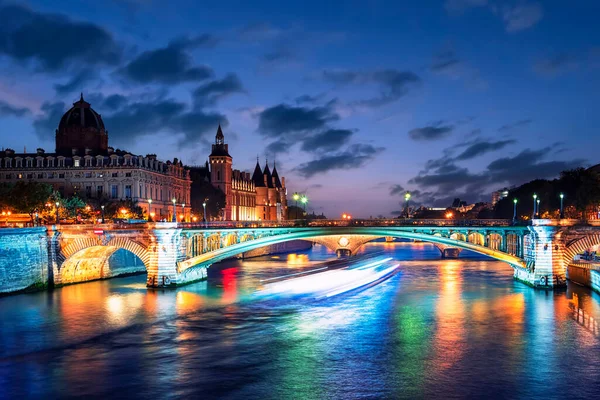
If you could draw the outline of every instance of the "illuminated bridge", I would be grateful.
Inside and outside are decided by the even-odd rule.
[[[281,223],[255,223],[223,222],[202,224],[151,223],[145,224],[72,225],[0,230],[0,292],[13,285],[26,287],[27,279],[19,283],[9,281],[20,274],[1,273],[21,266],[32,273],[39,284],[60,285],[111,276],[107,259],[118,250],[123,249],[136,255],[146,266],[148,287],[164,287],[181,285],[205,278],[207,269],[213,263],[262,247],[294,240],[305,240],[322,244],[339,254],[353,254],[365,243],[380,238],[402,238],[433,243],[440,251],[441,257],[458,255],[461,250],[470,250],[505,262],[513,268],[515,278],[535,287],[549,288],[565,284],[566,269],[575,255],[600,244],[600,226],[594,226],[585,221],[565,220],[534,220],[532,225],[524,226],[514,225],[508,220],[395,220],[346,220],[342,221],[322,220],[308,223],[304,221],[285,221]]]

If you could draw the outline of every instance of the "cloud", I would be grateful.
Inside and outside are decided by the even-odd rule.
[[[560,54],[557,54],[550,57],[538,60],[533,66],[533,70],[539,75],[547,77],[556,77],[567,71],[576,69],[578,67],[579,63],[578,59],[572,55],[564,53]]]
[[[313,152],[326,151],[328,152],[337,150],[349,141],[354,132],[347,129],[330,129],[308,137],[303,141],[301,149],[307,152]]]
[[[404,187],[398,184],[395,184],[390,187],[390,195],[394,196],[395,195],[401,194],[405,191]]]
[[[356,104],[371,107],[379,107],[396,101],[408,93],[413,88],[421,83],[421,79],[415,74],[409,71],[401,71],[393,69],[387,69],[372,71],[355,71],[339,69],[333,70],[324,70],[321,77],[326,81],[339,85],[348,85],[353,84],[357,85],[372,84],[376,84],[379,88],[380,92],[378,96],[367,99],[357,101]]]
[[[481,141],[474,143],[470,145],[462,152],[453,159],[462,161],[472,159],[488,153],[496,151],[506,147],[517,142],[514,140],[503,140],[499,141]]]
[[[44,140],[49,140],[55,138],[55,131],[58,127],[59,122],[66,110],[66,106],[64,102],[60,101],[61,102],[46,102],[41,105],[42,114],[34,120],[33,125],[37,135]]]
[[[315,96],[307,95],[302,95],[295,98],[294,100],[298,105],[303,104],[314,104],[320,101],[324,96],[323,94],[320,94]]]
[[[514,130],[514,129],[530,125],[533,121],[530,119],[524,119],[512,123],[506,124],[502,126],[497,130],[500,132],[506,132]]]
[[[68,81],[63,84],[54,84],[54,88],[58,96],[63,96],[75,92],[83,92],[86,83],[96,78],[96,74],[92,71],[88,69],[85,69],[72,76]]]
[[[543,10],[541,4],[535,3],[527,4],[523,3],[512,7],[507,7],[504,9],[503,16],[507,32],[512,33],[527,29],[533,26],[541,20],[543,16]]]
[[[198,66],[192,66],[192,60],[187,51],[191,48],[202,46],[206,47],[213,46],[216,40],[213,36],[207,34],[194,38],[183,38],[177,39],[171,42],[165,47],[143,52],[122,69],[121,73],[129,79],[135,82],[142,83],[151,83],[153,82],[170,84],[193,81],[199,81],[211,78],[214,74],[212,68],[204,65]]]
[[[278,48],[274,50],[264,54],[262,57],[262,61],[267,64],[273,65],[275,64],[286,63],[295,59],[296,59],[296,55],[289,49],[285,48]]]
[[[110,33],[101,27],[92,23],[76,21],[62,15],[36,12],[27,8],[16,5],[0,5],[0,54],[5,54],[19,61],[31,61],[44,71],[56,71],[75,63],[82,63],[89,66],[102,64],[115,65],[121,60],[121,50]]]
[[[355,144],[350,146],[344,151],[327,155],[321,158],[304,163],[298,166],[296,170],[302,177],[309,178],[315,175],[338,169],[352,169],[359,168],[374,157],[378,153],[384,150],[382,148],[378,148],[365,144]]]
[[[280,104],[263,110],[259,115],[259,132],[265,136],[276,137],[293,133],[312,131],[325,127],[328,122],[339,119],[339,116],[333,112],[329,106],[315,107],[297,107],[284,104]]]
[[[450,135],[454,128],[452,125],[443,125],[440,123],[437,124],[413,129],[408,132],[409,137],[414,140],[419,141],[425,141],[436,140],[441,139]]]
[[[0,116],[11,116],[20,117],[30,113],[30,109],[23,107],[17,107],[10,104],[4,101],[0,100]]]
[[[216,104],[218,100],[235,93],[244,93],[245,91],[240,80],[236,74],[231,73],[219,80],[214,80],[199,87],[192,93],[196,104],[203,106],[212,106]]]

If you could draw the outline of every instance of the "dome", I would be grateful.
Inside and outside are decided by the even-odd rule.
[[[74,103],[72,108],[65,113],[61,119],[58,128],[59,132],[65,130],[69,127],[75,126],[85,128],[94,128],[100,131],[104,131],[105,129],[101,116],[92,109],[89,103],[84,100],[82,94],[80,100]]]
[[[107,152],[108,146],[108,135],[105,129],[101,116],[92,109],[89,103],[85,101],[82,94],[78,102],[73,103],[73,107],[64,114],[60,121],[56,134],[56,153],[66,155],[103,154]]]

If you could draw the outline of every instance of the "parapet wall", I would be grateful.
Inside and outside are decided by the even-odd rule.
[[[48,282],[49,259],[48,254],[48,242],[46,236],[46,227],[39,227],[41,228],[0,229],[0,293],[7,293],[30,289],[40,289],[46,287]]]

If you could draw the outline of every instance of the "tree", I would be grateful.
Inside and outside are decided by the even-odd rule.
[[[45,204],[50,198],[52,195],[52,186],[46,183],[18,181],[11,189],[8,198],[8,203],[15,211],[29,214],[32,224],[34,223],[34,215],[42,210]]]

